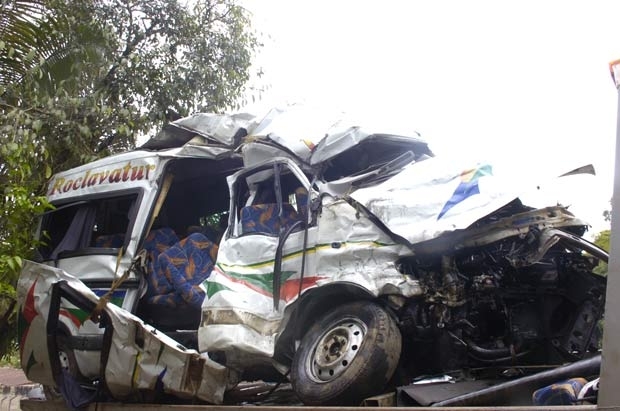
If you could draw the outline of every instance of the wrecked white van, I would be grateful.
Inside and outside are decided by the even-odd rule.
[[[531,370],[530,366],[553,366],[598,355],[606,280],[592,272],[607,253],[580,237],[588,225],[560,206],[534,209],[520,202],[518,189],[495,176],[490,163],[458,164],[435,158],[420,137],[385,134],[339,124],[325,126],[314,119],[275,110],[261,120],[247,115],[196,115],[170,124],[138,150],[114,156],[53,176],[47,195],[56,208],[41,217],[39,261],[25,263],[19,282],[21,364],[29,379],[55,388],[73,405],[104,398],[131,401],[157,401],[167,395],[222,404],[227,391],[241,380],[289,380],[298,399],[307,404],[358,404],[365,398],[405,385],[420,375],[445,374],[465,378],[509,377],[506,370]]]

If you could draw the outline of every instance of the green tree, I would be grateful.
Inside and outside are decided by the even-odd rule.
[[[247,12],[232,0],[200,0],[184,3],[172,0],[0,0],[0,187],[2,194],[0,202],[0,297],[5,295],[6,303],[0,303],[0,329],[12,322],[10,309],[14,304],[14,288],[22,258],[30,258],[35,246],[31,235],[37,222],[34,216],[49,207],[43,196],[45,183],[53,172],[69,168],[111,153],[133,148],[137,137],[151,132],[166,122],[197,111],[221,112],[236,105],[249,77],[252,57],[260,45],[250,26]],[[4,353],[2,346],[4,332],[0,338],[0,356]]]
[[[603,230],[596,235],[594,239],[594,243],[609,253],[610,247],[611,230]],[[608,264],[604,262],[600,262],[598,266],[593,270],[597,273],[602,275],[606,275],[608,270]]]

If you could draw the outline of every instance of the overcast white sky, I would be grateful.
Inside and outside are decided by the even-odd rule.
[[[258,104],[246,108],[257,113],[269,107],[297,103],[334,108],[364,118],[370,122],[419,131],[438,155],[454,154],[491,158],[529,176],[541,170],[562,172],[585,163],[594,163],[599,176],[587,182],[588,188],[575,197],[573,209],[591,220],[597,220],[611,199],[617,105],[617,93],[609,74],[608,62],[620,58],[620,1],[496,1],[296,0],[247,0],[243,3],[253,14],[253,27],[264,35],[265,46],[257,57],[256,66],[262,67],[265,74],[261,82],[270,86]],[[597,230],[601,228],[600,221],[591,221]]]

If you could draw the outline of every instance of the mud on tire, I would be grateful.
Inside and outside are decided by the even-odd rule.
[[[401,351],[401,337],[400,332],[393,318],[379,305],[366,301],[360,301],[340,306],[317,320],[304,336],[293,360],[291,371],[291,379],[293,387],[300,400],[309,405],[358,405],[363,399],[380,393],[393,375],[399,360]]]

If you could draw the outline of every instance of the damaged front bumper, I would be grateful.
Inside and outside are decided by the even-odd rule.
[[[20,355],[22,368],[30,380],[49,386],[56,386],[62,393],[68,375],[79,376],[80,385],[101,390],[113,398],[126,401],[139,400],[146,395],[170,394],[180,398],[193,398],[216,404],[221,403],[232,376],[227,368],[213,361],[205,354],[186,348],[125,310],[111,304],[105,304],[84,284],[62,270],[32,262],[25,262],[18,285],[20,324]],[[101,308],[97,324],[90,318],[95,308]],[[59,341],[68,335],[74,343],[59,345]],[[94,369],[99,371],[85,377],[80,370]],[[61,363],[60,353],[73,360],[68,363]]]

